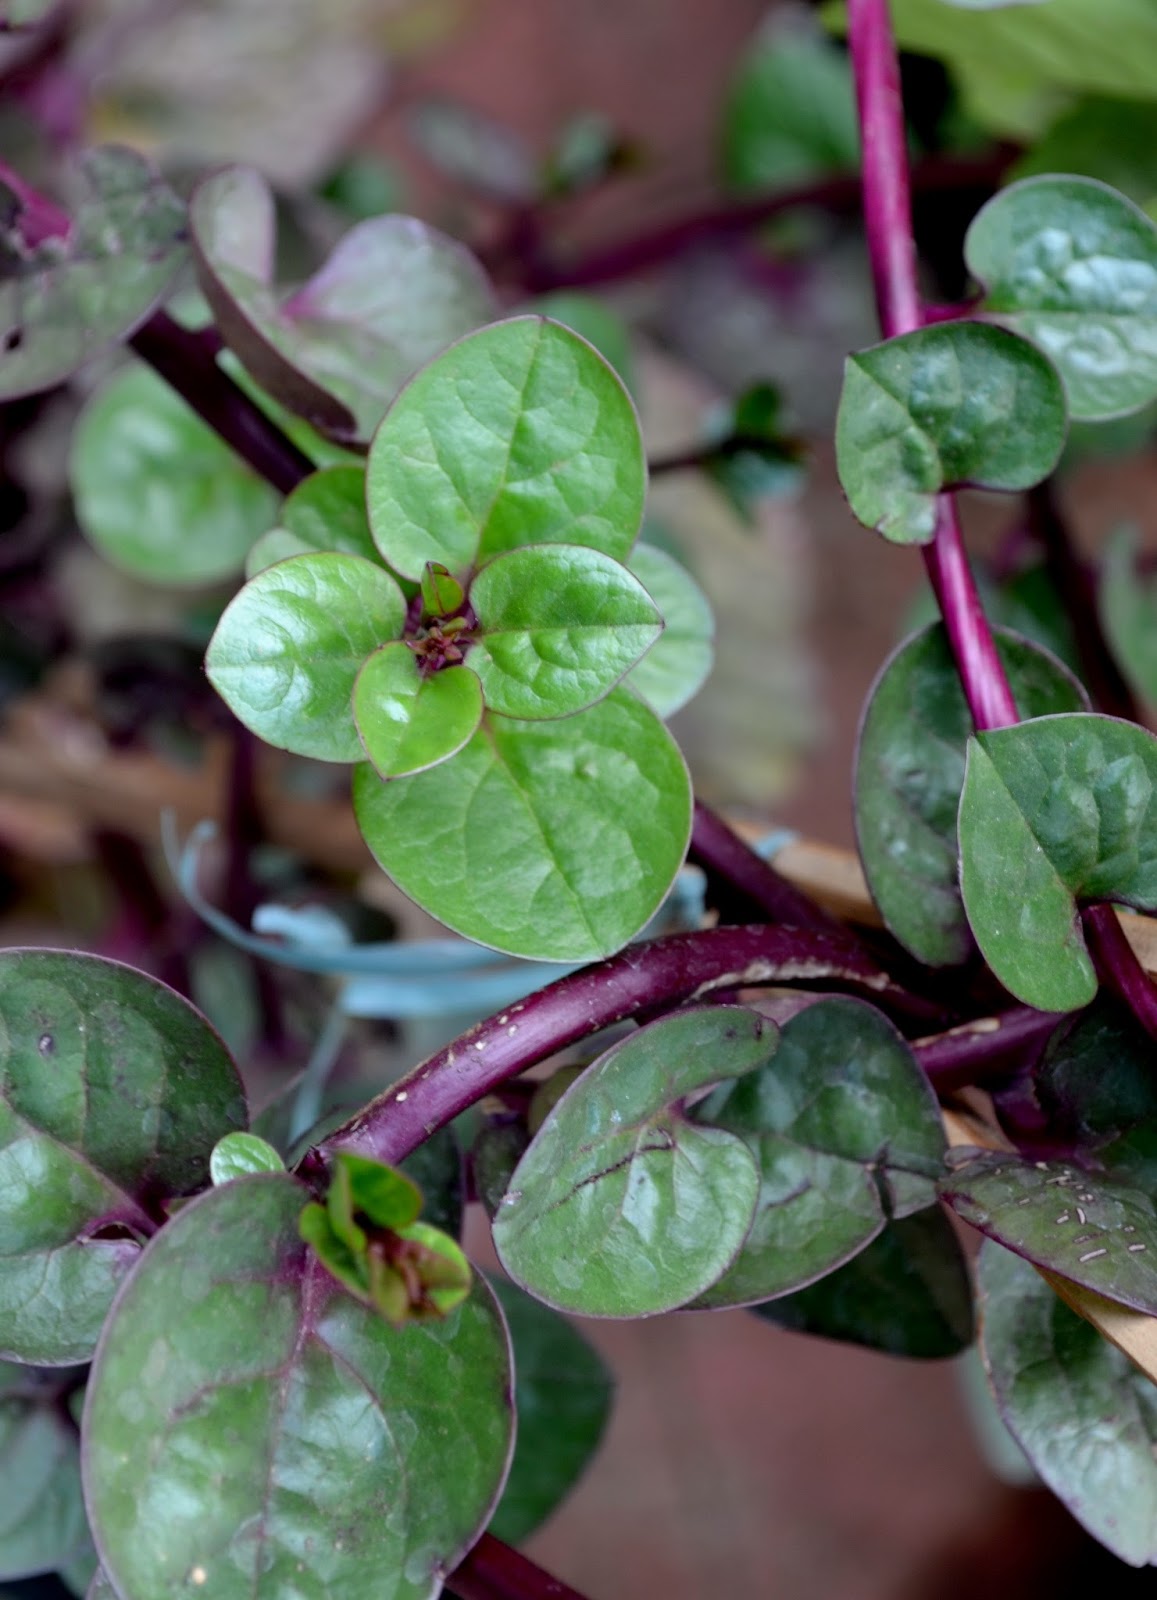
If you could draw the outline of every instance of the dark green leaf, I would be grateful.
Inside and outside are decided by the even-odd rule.
[[[720,428],[718,452],[705,466],[710,479],[721,489],[740,516],[748,523],[755,523],[759,504],[765,498],[788,495],[798,490],[804,477],[803,448],[799,441],[788,436],[784,430],[782,400],[778,390],[768,384],[757,384],[743,393],[732,408],[727,428]]]
[[[604,1361],[573,1324],[502,1279],[493,1278],[491,1283],[506,1318],[514,1351],[518,1429],[516,1449],[506,1487],[488,1530],[497,1538],[516,1545],[530,1535],[568,1494],[598,1448],[613,1402],[614,1380]]]
[[[869,888],[889,930],[919,961],[935,966],[964,962],[973,947],[958,885],[957,814],[964,780],[966,747],[972,723],[943,626],[938,623],[904,642],[887,661],[869,696],[857,750],[854,799],[858,844]],[[1088,705],[1079,684],[1055,659],[1012,633],[998,631],[997,646],[1021,715],[1029,718],[1083,709]]]
[[[0,954],[0,1328],[0,1351],[14,1359],[60,1366],[88,1360],[116,1288],[136,1259],[153,1210],[168,1197],[184,1195],[208,1181],[210,1151],[221,1136],[246,1125],[245,1100],[236,1069],[216,1035],[185,1000],[144,974],[94,956],[44,951],[10,951]]]
[[[289,494],[282,507],[277,527],[264,534],[250,550],[246,563],[246,577],[252,577],[269,565],[295,555],[329,551],[360,556],[377,564],[381,562],[369,530],[365,507],[365,473],[362,467],[334,466],[313,474]]]
[[[92,1374],[85,1423],[85,1490],[102,1561],[123,1600],[151,1600],[198,1588],[215,1600],[280,1600],[296,1592],[327,1600],[371,1592],[398,1600],[429,1600],[489,1520],[504,1479],[512,1441],[508,1344],[490,1291],[478,1280],[469,1299],[446,1319],[394,1329],[339,1288],[310,1257],[296,1230],[306,1191],[287,1175],[247,1178],[212,1191],[181,1212],[152,1243],[110,1320]]]
[[[483,1125],[474,1142],[470,1155],[475,1192],[487,1215],[493,1220],[510,1185],[511,1178],[529,1143],[529,1135],[523,1121],[489,1121]]]
[[[710,604],[694,578],[680,562],[655,546],[640,542],[633,551],[628,564],[657,607],[665,625],[660,636],[624,680],[663,719],[669,718],[695,696],[709,675],[713,664],[715,623]]]
[[[1116,660],[1136,693],[1150,705],[1157,705],[1157,582],[1153,573],[1140,570],[1137,558],[1139,541],[1135,529],[1122,526],[1107,542],[1099,596],[1100,615]]]
[[[354,804],[360,827],[379,864],[408,896],[458,933],[511,954],[546,960],[583,961],[611,954],[637,933],[661,905],[682,863],[690,831],[691,803],[689,779],[679,750],[652,711],[622,688],[595,706],[556,724],[487,717],[475,737],[452,761],[415,776],[382,782],[367,763],[354,772]]]
[[[166,584],[206,584],[240,572],[251,545],[275,520],[278,496],[245,465],[166,383],[143,366],[125,369],[96,393],[82,412],[73,441],[69,473],[78,522],[86,536],[110,561],[139,578]]]
[[[382,778],[395,778],[421,772],[447,760],[468,743],[477,730],[483,713],[483,692],[477,676],[468,666],[458,665],[424,675],[408,643],[400,641],[383,646],[365,661],[353,687],[353,713],[365,753]]]
[[[401,1164],[400,1169],[420,1189],[422,1196],[422,1220],[457,1238],[461,1236],[464,1204],[464,1181],[462,1155],[453,1131],[447,1128],[439,1130],[428,1138]]]
[[[711,1084],[752,1072],[776,1051],[776,1028],[753,1011],[723,1006],[685,1011],[655,1022],[617,1044],[590,1067],[559,1102],[521,1160],[493,1223],[495,1247],[507,1272],[538,1299],[558,1309],[599,1316],[640,1317],[667,1311],[697,1298],[728,1269],[748,1234],[760,1186],[756,1163],[743,1137],[686,1120],[685,1097]]]
[[[1042,1479],[1092,1535],[1130,1565],[1143,1566],[1157,1562],[1157,1410],[1154,1385],[1088,1323],[1064,1305],[1037,1273],[1017,1256],[986,1242],[981,1252],[978,1276],[982,1302],[982,1350],[990,1381],[1004,1421]]]
[[[1032,345],[1000,328],[969,322],[934,324],[848,357],[837,420],[836,442],[838,474],[853,511],[860,521],[898,543],[929,543],[935,531],[936,497],[941,490],[967,485],[1010,491],[1026,489],[1050,475],[1064,445],[1067,423],[1064,390],[1054,366]]]
[[[1157,196],[1157,103],[1098,96],[1091,96],[1065,108],[1040,139],[1016,161],[1011,174],[1015,179],[1064,173],[1080,175],[1107,183],[1147,210]]]
[[[218,1186],[240,1177],[262,1172],[274,1172],[286,1170],[284,1162],[272,1145],[252,1133],[237,1132],[225,1135],[214,1147],[210,1159],[210,1174],[212,1183]]]
[[[568,329],[538,317],[521,317],[494,324],[460,341],[428,366],[400,394],[374,438],[368,465],[367,502],[373,535],[386,561],[403,576],[419,581],[427,561],[439,561],[460,577],[492,556],[525,544],[570,543],[598,549],[620,561],[627,556],[640,527],[645,489],[645,463],[637,416],[620,379],[593,348]]]
[[[751,1308],[761,1317],[789,1330],[856,1344],[906,1358],[939,1359],[960,1354],[974,1339],[972,1289],[968,1268],[954,1230],[938,1207],[931,1207],[889,1224],[867,1247],[846,1264],[806,1288]]]
[[[987,732],[970,740],[959,818],[962,896],[971,929],[989,966],[1008,990],[1025,1003],[1046,1011],[1070,1011],[1088,1003],[1096,992],[1096,978],[1079,923],[1077,901],[1114,900],[1148,911],[1157,907],[1157,738],[1135,725],[1091,714],[1068,714]]]
[[[80,165],[81,191],[67,238],[50,238],[28,250],[21,242],[19,216],[0,230],[5,267],[0,293],[0,400],[52,387],[66,379],[96,353],[133,333],[160,301],[186,258],[184,206],[141,155],[126,148],[108,146],[88,151]]]
[[[964,1221],[1029,1261],[1117,1302],[1151,1314],[1157,1312],[1157,1209],[1145,1192],[1060,1162],[1031,1162],[1013,1154],[981,1152],[942,1178],[941,1196]]]
[[[323,553],[294,557],[271,566],[248,582],[223,613],[207,652],[206,669],[212,683],[241,721],[269,743],[316,759],[345,762],[361,760],[363,752],[355,724],[352,704],[355,682],[364,662],[382,643],[402,633],[406,604],[394,578],[380,567],[353,555]]]
[[[700,1297],[698,1305],[715,1307],[750,1304],[806,1286],[851,1259],[882,1232],[888,1221],[926,1208],[935,1198],[935,1180],[942,1171],[945,1140],[936,1100],[909,1046],[882,1014],[857,999],[833,998],[813,1002],[784,1025],[775,1059],[735,1084],[722,1086],[696,1110],[697,1121],[746,1139],[760,1165],[761,1187],[754,1220],[744,1245],[729,1270]]]
[[[81,1488],[78,1435],[59,1400],[60,1376],[28,1367],[0,1363],[0,1581],[52,1571],[87,1547],[88,1535]]]
[[[761,190],[796,184],[825,173],[859,169],[859,141],[851,73],[846,55],[824,38],[773,27],[765,30],[744,60],[728,94],[724,110],[723,153],[726,176],[735,188]]]

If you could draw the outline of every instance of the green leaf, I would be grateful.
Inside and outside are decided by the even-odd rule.
[[[528,1132],[524,1122],[491,1120],[485,1123],[476,1137],[470,1153],[471,1170],[477,1196],[488,1217],[493,1220],[510,1185],[511,1178],[529,1143]]]
[[[989,1380],[1004,1421],[1045,1484],[1056,1494],[1088,1532],[1124,1561],[1136,1567],[1157,1563],[1157,1413],[1153,1384],[1087,1322],[1065,1306],[1036,1272],[1018,1257],[987,1242],[981,1251],[978,1276],[982,1300],[982,1349]]]
[[[571,331],[539,317],[520,317],[495,324],[465,338],[427,366],[400,394],[374,438],[368,463],[367,498],[371,528],[382,555],[403,576],[419,581],[427,561],[439,561],[461,578],[490,557],[525,544],[564,543],[588,546],[622,561],[632,547],[641,522],[647,472],[637,416],[620,379],[593,348]]]
[[[88,1547],[88,1533],[81,1488],[78,1436],[62,1405],[59,1375],[29,1367],[0,1363],[0,1581],[53,1571]]]
[[[1066,388],[1070,414],[1077,420],[1105,420],[1141,409],[1157,396],[1157,226],[1132,202],[1096,180],[1073,176],[1041,176],[1013,184],[990,199],[970,225],[964,248],[969,269],[986,287],[983,309],[1038,346],[1056,365]]]
[[[1054,366],[1030,344],[1000,328],[969,322],[934,324],[848,357],[837,419],[836,446],[839,477],[857,519],[897,543],[928,543],[935,533],[936,497],[941,490],[967,485],[1010,491],[1027,489],[1051,474],[1063,448],[1067,424],[1064,391]]]
[[[1157,910],[1157,738],[1135,725],[1091,714],[1066,714],[981,734],[970,740],[959,817],[962,897],[971,929],[989,966],[1009,992],[1025,1003],[1045,1011],[1069,1011],[1089,1003],[1096,991],[1096,978],[1080,927],[1077,901],[1113,900],[1144,910]]]
[[[602,301],[590,295],[568,290],[561,290],[536,298],[527,308],[531,313],[545,317],[570,329],[592,345],[614,369],[629,391],[635,388],[634,362],[632,356],[630,330],[625,320]]]
[[[442,619],[450,617],[461,611],[466,599],[464,588],[441,563],[429,562],[424,570],[421,581],[421,592],[424,611],[427,618]]]
[[[1010,173],[1016,179],[1063,173],[1101,180],[1147,210],[1157,197],[1157,104],[1092,95],[1065,109],[1039,141],[1016,161]]]
[[[15,950],[0,954],[0,1353],[16,1360],[63,1366],[89,1359],[116,1288],[134,1263],[156,1207],[167,1198],[187,1194],[208,1181],[210,1151],[221,1136],[246,1125],[245,1099],[235,1065],[203,1018],[172,990],[133,969],[86,954]]]
[[[1157,582],[1152,573],[1141,570],[1137,557],[1139,542],[1136,530],[1128,526],[1118,529],[1107,542],[1099,593],[1100,616],[1115,658],[1134,691],[1150,705],[1157,705]]]
[[[224,337],[256,381],[276,399],[324,433],[367,440],[407,377],[446,345],[494,315],[494,299],[480,266],[460,244],[413,218],[385,215],[358,224],[341,240],[322,269],[290,295],[276,289],[272,280],[277,246],[273,193],[257,171],[240,166],[213,173],[196,186],[189,211],[199,282]]]
[[[290,493],[282,506],[278,527],[264,534],[250,550],[246,563],[246,576],[251,578],[274,562],[299,554],[335,552],[358,556],[380,565],[380,558],[371,536],[365,509],[365,473],[362,467],[334,466],[312,474]]]
[[[483,713],[483,695],[479,679],[469,667],[460,665],[423,675],[409,644],[401,641],[383,646],[365,661],[353,689],[353,713],[365,752],[382,778],[394,778],[429,770],[457,753],[475,734]]]
[[[1152,1314],[1157,1311],[1157,1207],[1146,1192],[1058,1161],[1029,1161],[1013,1154],[979,1151],[941,1180],[940,1195],[965,1222],[1035,1264],[1118,1303]]]
[[[938,623],[902,643],[885,664],[868,698],[856,756],[854,799],[858,845],[869,888],[890,932],[920,961],[933,967],[964,962],[973,948],[958,884],[957,816],[964,779],[966,750],[972,723],[944,629]],[[1088,705],[1080,685],[1054,658],[1013,633],[997,631],[997,647],[1021,715],[1029,718],[1084,709]]]
[[[716,454],[706,462],[706,472],[745,522],[755,524],[761,500],[797,492],[805,478],[803,445],[784,431],[782,395],[771,384],[759,383],[745,391],[730,409],[730,414],[718,428]]]
[[[456,1238],[461,1236],[465,1198],[462,1154],[452,1129],[444,1128],[429,1136],[400,1166],[400,1171],[420,1188],[422,1196],[422,1220]]]
[[[216,1187],[238,1178],[256,1173],[285,1171],[285,1164],[277,1151],[263,1139],[251,1133],[238,1132],[226,1135],[215,1145],[210,1157],[210,1174],[212,1182]]]
[[[493,1223],[494,1245],[507,1272],[537,1299],[559,1310],[604,1317],[642,1317],[670,1310],[694,1300],[726,1271],[748,1234],[758,1195],[760,1176],[744,1138],[688,1120],[682,1103],[699,1089],[758,1069],[776,1051],[775,1025],[744,1008],[720,1006],[682,1011],[642,1028],[599,1057],[564,1095],[524,1154]]]
[[[567,1496],[597,1449],[611,1412],[614,1378],[599,1354],[572,1324],[501,1278],[490,1281],[505,1316],[513,1345],[516,1381],[515,1406],[518,1422],[517,1444],[507,1483],[488,1531],[495,1537],[516,1545],[529,1536]]]
[[[752,1307],[759,1316],[788,1330],[859,1345],[910,1359],[940,1359],[956,1355],[971,1344],[974,1336],[971,1279],[956,1234],[938,1206],[892,1222],[851,1261],[804,1289]]]
[[[825,39],[774,26],[763,30],[741,65],[724,103],[723,156],[726,177],[739,190],[765,190],[797,184],[820,174],[859,170],[859,143],[853,87],[847,56]]]
[[[166,383],[142,365],[121,371],[97,392],[82,411],[73,440],[69,474],[77,518],[83,532],[108,560],[140,579],[167,584],[211,584],[240,571],[253,541],[273,522],[278,501],[275,492],[246,467]]]
[[[490,1290],[477,1279],[469,1299],[446,1319],[395,1329],[340,1289],[308,1253],[296,1230],[306,1191],[288,1175],[247,1178],[211,1191],[179,1214],[152,1243],[108,1323],[90,1382],[83,1453],[88,1505],[103,1564],[123,1600],[152,1600],[198,1587],[216,1600],[282,1600],[295,1592],[326,1600],[368,1592],[395,1600],[430,1600],[487,1523],[504,1480],[512,1443],[510,1351]]]
[[[0,292],[0,399],[4,400],[56,386],[100,351],[135,332],[163,297],[186,258],[184,206],[141,155],[126,148],[108,146],[88,151],[79,164],[80,192],[67,236],[49,238],[29,249],[23,242],[19,210],[0,225],[0,245],[5,267]]]
[[[206,653],[206,669],[211,682],[240,720],[270,744],[321,760],[348,762],[361,760],[363,752],[354,722],[352,700],[356,679],[365,661],[383,642],[400,635],[405,619],[405,601],[394,579],[380,567],[353,555],[325,553],[294,557],[271,566],[248,582],[223,613]]]
[[[693,699],[710,674],[714,658],[714,618],[708,600],[693,577],[679,561],[651,544],[640,543],[634,548],[628,565],[657,606],[664,625],[662,634],[627,675],[625,684],[665,720]]]
[[[775,1058],[736,1084],[724,1085],[696,1109],[696,1120],[745,1139],[760,1165],[761,1185],[754,1221],[737,1259],[696,1303],[711,1308],[755,1303],[806,1286],[848,1261],[881,1233],[888,1222],[926,1208],[935,1198],[935,1181],[942,1171],[945,1141],[936,1100],[911,1050],[890,1022],[871,1006],[853,999],[829,998],[810,1004],[784,1024]]]
[[[498,714],[526,719],[568,717],[603,698],[660,636],[664,622],[644,587],[625,567],[598,551],[577,545],[549,545],[513,550],[488,562],[471,584],[470,599],[479,630],[468,656],[469,667],[479,677],[487,707]]]
[[[485,717],[477,734],[453,760],[422,774],[385,783],[366,764],[354,771],[354,805],[360,828],[378,863],[406,894],[456,932],[507,953],[538,959],[578,962],[609,955],[636,934],[661,905],[682,863],[690,833],[691,795],[686,769],[676,745],[652,711],[620,688],[597,705],[557,724]]]
[[[107,1576],[102,1570],[98,1569],[87,1592],[86,1600],[120,1600]]]

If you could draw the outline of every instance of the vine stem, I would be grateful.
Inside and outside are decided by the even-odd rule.
[[[585,1600],[579,1592],[539,1567],[519,1551],[487,1534],[483,1534],[464,1561],[445,1581],[449,1591],[461,1600]]]

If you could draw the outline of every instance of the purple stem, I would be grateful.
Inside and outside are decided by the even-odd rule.
[[[1065,1018],[1059,1014],[1045,1013],[1022,1007],[976,1023],[966,1024],[915,1046],[917,1058],[937,1092],[946,1092],[971,1084],[996,1083],[1019,1067],[1031,1047],[1040,1046]]]
[[[703,869],[717,891],[713,901],[727,921],[762,919],[825,932],[843,931],[837,921],[775,871],[774,867],[761,857],[712,810],[696,800],[689,858]]]
[[[579,1592],[539,1567],[523,1554],[488,1534],[483,1534],[462,1564],[445,1579],[447,1589],[461,1600],[585,1600]]]
[[[54,202],[31,187],[5,163],[0,160],[0,182],[17,196],[21,209],[16,223],[26,248],[33,249],[48,239],[68,236],[71,228],[71,220],[67,212]]]
[[[1157,1040],[1157,992],[1137,957],[1111,905],[1101,903],[1083,907],[1081,925],[1100,980],[1126,1004],[1149,1034]]]

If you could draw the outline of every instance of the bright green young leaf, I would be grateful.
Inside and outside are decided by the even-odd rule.
[[[599,1354],[572,1324],[502,1278],[490,1280],[506,1319],[514,1351],[518,1429],[516,1449],[504,1492],[488,1531],[506,1543],[519,1544],[543,1522],[570,1491],[596,1451],[611,1412],[614,1378]]]
[[[888,1224],[876,1238],[846,1264],[806,1288],[750,1308],[759,1316],[788,1330],[855,1344],[911,1359],[940,1359],[958,1355],[974,1338],[972,1288],[968,1268],[955,1232],[939,1207],[931,1207]]]
[[[628,565],[657,606],[664,625],[662,634],[628,674],[625,683],[663,718],[669,718],[696,695],[711,671],[714,657],[714,618],[708,600],[684,565],[656,546],[640,542],[632,552]]]
[[[1139,538],[1132,527],[1121,527],[1107,543],[1099,594],[1100,616],[1116,661],[1136,693],[1150,705],[1157,705],[1157,581],[1152,574],[1142,571],[1137,560]]]
[[[936,1100],[909,1046],[882,1014],[858,999],[832,998],[815,1001],[784,1024],[775,1058],[736,1083],[722,1086],[696,1109],[696,1121],[744,1138],[760,1164],[761,1186],[754,1221],[737,1259],[696,1303],[711,1308],[755,1303],[806,1286],[848,1261],[881,1233],[888,1222],[924,1209],[935,1199],[935,1182],[943,1167],[945,1140]]]
[[[384,646],[368,658],[358,675],[353,691],[353,713],[364,750],[381,778],[392,779],[428,770],[460,751],[477,731],[483,710],[483,693],[477,675],[467,666],[454,666],[422,676],[417,659],[407,643],[399,641]]]
[[[989,1380],[1003,1419],[1040,1477],[1091,1535],[1136,1568],[1157,1562],[1157,1391],[1124,1354],[1108,1343],[1091,1324],[1071,1311],[1028,1264],[987,1241],[981,1251],[978,1276],[982,1302],[982,1349]]]
[[[298,1237],[298,1219],[308,1192],[288,1176],[267,1175],[216,1188],[180,1213],[153,1242],[111,1318],[91,1377],[85,1423],[85,1475],[89,1509],[101,1559],[123,1600],[146,1600],[198,1590],[213,1600],[284,1600],[290,1593],[330,1600],[371,1593],[385,1600],[431,1600],[488,1521],[504,1480],[512,1444],[511,1369],[506,1336],[490,1291],[477,1279],[469,1299],[445,1319],[395,1329],[336,1285]]]
[[[274,562],[296,555],[330,551],[359,556],[380,565],[380,558],[370,534],[365,508],[365,475],[363,467],[336,466],[314,473],[289,494],[281,509],[278,526],[263,535],[251,549],[246,564],[246,576],[251,578]]]
[[[350,763],[364,755],[354,722],[352,700],[356,678],[367,658],[384,642],[400,635],[405,621],[405,601],[392,575],[360,557],[322,552],[279,561],[248,582],[223,613],[208,649],[205,668],[214,686],[241,721],[270,744],[321,760]]]
[[[184,206],[143,157],[128,148],[108,146],[91,150],[80,160],[80,191],[67,238],[49,238],[29,249],[23,244],[19,212],[0,227],[0,242],[5,268],[0,287],[0,401],[46,389],[67,379],[92,356],[135,331],[162,299],[186,258]]]
[[[859,851],[870,891],[891,933],[920,961],[935,967],[963,962],[973,948],[958,885],[957,815],[964,778],[966,749],[972,723],[944,629],[939,623],[905,641],[885,664],[869,696],[857,750],[854,799]],[[1029,718],[1084,709],[1088,706],[1079,684],[1055,659],[1015,634],[999,629],[996,643],[1021,715]]]
[[[463,936],[517,956],[579,963],[611,954],[638,933],[662,903],[683,861],[690,831],[692,793],[682,755],[659,719],[628,691],[618,688],[596,706],[556,724],[486,717],[476,736],[451,762],[415,776],[382,782],[367,763],[355,770],[353,792],[358,823],[381,868],[418,904]]]
[[[30,1367],[0,1363],[0,1582],[54,1570],[88,1547],[88,1534],[81,1487],[78,1436],[60,1401],[60,1375]]]
[[[629,327],[623,318],[602,301],[590,295],[567,290],[561,290],[536,298],[526,310],[561,324],[578,334],[596,349],[614,369],[628,390],[634,391],[635,380]]]
[[[220,1136],[245,1126],[246,1108],[238,1072],[216,1035],[188,1003],[160,983],[130,968],[87,954],[16,950],[0,953],[0,1354],[22,1361],[64,1366],[89,1360],[115,1290],[136,1259],[159,1203],[195,1190],[208,1181],[210,1152]]]
[[[421,593],[425,617],[435,619],[449,618],[462,610],[466,597],[464,588],[441,563],[429,562],[424,570],[421,581]]]
[[[986,286],[984,310],[1038,346],[1054,362],[1064,382],[1071,416],[1079,420],[1103,420],[1138,410],[1157,397],[1157,225],[1127,198],[1095,180],[1076,176],[1044,176],[1022,180],[998,192],[972,220],[964,249],[969,270]]]
[[[213,1185],[219,1186],[234,1179],[256,1173],[285,1171],[285,1163],[275,1149],[263,1139],[252,1133],[237,1132],[226,1135],[215,1145],[210,1157],[210,1174]]]
[[[440,561],[459,577],[493,556],[525,544],[576,543],[624,560],[638,534],[647,474],[637,416],[621,381],[596,350],[568,329],[541,318],[524,316],[491,325],[461,340],[419,373],[398,396],[374,438],[368,463],[367,498],[371,528],[382,555],[401,575],[419,581],[427,561]]]
[[[1089,714],[1065,714],[984,733],[970,740],[959,817],[962,897],[970,926],[986,961],[1004,986],[1021,1001],[1044,1011],[1069,1011],[1089,1003],[1096,991],[1096,978],[1080,927],[1077,901],[1113,900],[1144,910],[1157,910],[1157,738],[1136,725]]]
[[[837,465],[842,485],[857,519],[897,543],[928,543],[934,535],[937,493],[966,484],[1007,491],[1026,489],[1050,475],[1063,449],[1067,425],[1064,390],[1055,368],[1034,346],[1000,328],[970,321],[926,327],[848,357],[836,428]]]
[[[70,478],[78,522],[86,536],[111,562],[141,579],[164,584],[207,584],[240,572],[252,543],[273,523],[278,501],[274,491],[255,476],[166,383],[142,365],[119,372],[93,396],[82,413],[72,443]]]
[[[963,1165],[949,1172],[940,1183],[941,1198],[967,1223],[1029,1261],[1113,1301],[1150,1314],[1157,1313],[1157,1209],[1147,1193],[1061,1162],[1031,1162],[1014,1154],[978,1152]]]
[[[494,1242],[505,1270],[537,1299],[560,1310],[605,1317],[642,1317],[670,1310],[696,1299],[727,1270],[748,1235],[759,1192],[757,1164],[743,1136],[689,1121],[681,1103],[698,1089],[760,1069],[776,1049],[776,1028],[752,1010],[723,1006],[682,1011],[644,1027],[602,1055],[562,1098],[523,1156],[493,1223]]]
[[[1016,179],[1063,173],[1101,180],[1148,211],[1157,197],[1157,103],[1092,95],[1065,109],[1044,135],[1015,162],[1010,175]]]
[[[859,142],[852,79],[847,56],[826,39],[772,26],[763,31],[742,63],[724,106],[723,157],[726,176],[733,187],[743,190],[764,190],[793,185],[826,173],[856,171],[859,166]]]
[[[478,635],[468,654],[468,666],[480,679],[487,708],[499,714],[526,719],[567,717],[602,699],[660,637],[664,622],[645,588],[623,565],[598,551],[578,545],[549,545],[513,550],[486,563],[470,587],[470,602],[478,620]]]

